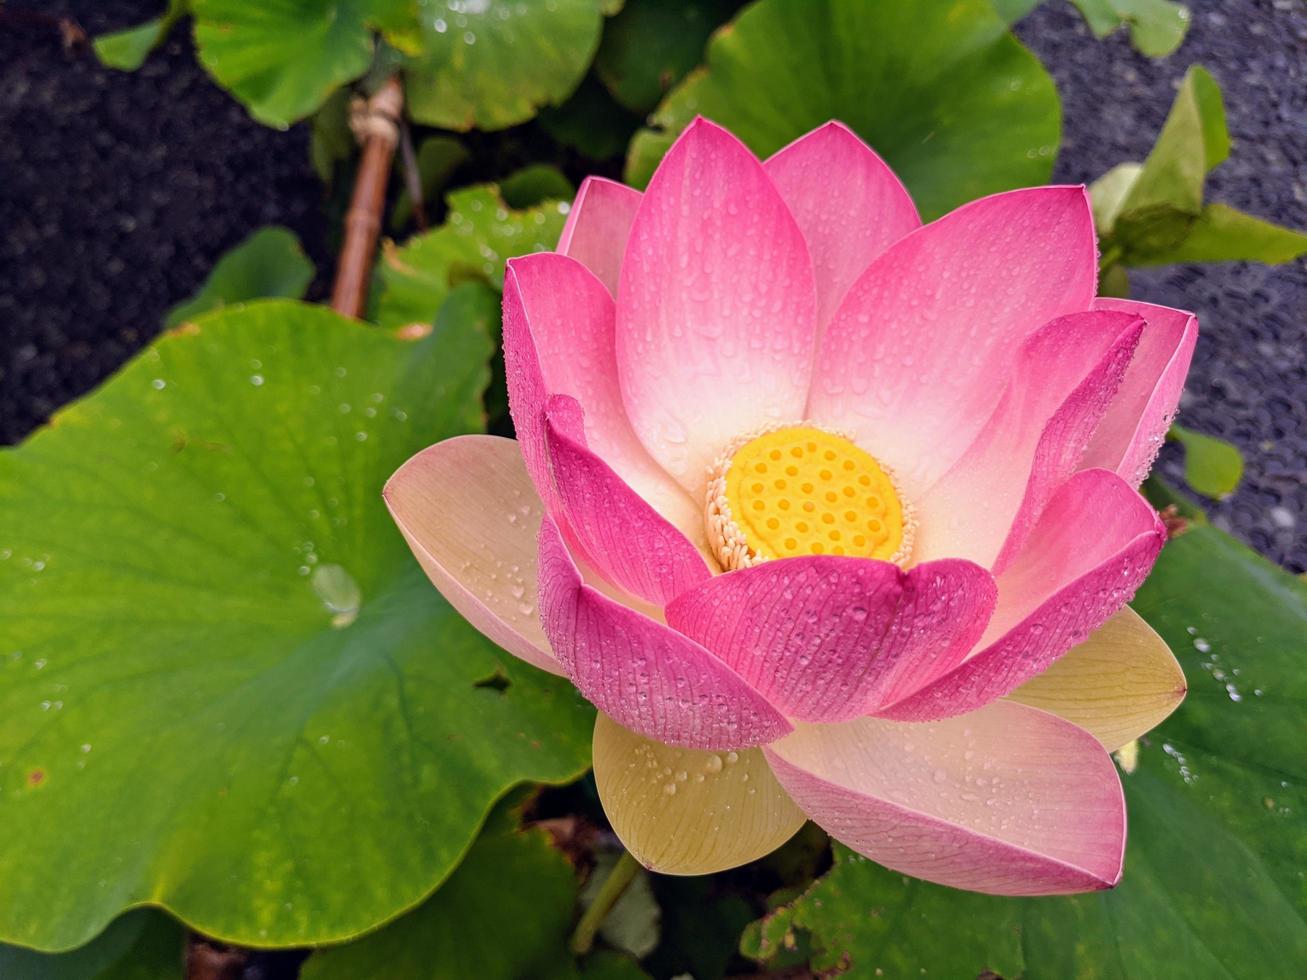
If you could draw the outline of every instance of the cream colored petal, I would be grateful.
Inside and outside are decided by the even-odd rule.
[[[617,835],[633,856],[649,869],[665,874],[696,875],[726,870],[763,857],[788,840],[806,819],[777,782],[760,749],[753,748],[734,753],[672,747],[626,730],[601,712],[597,717],[593,748],[595,778],[603,807]]]
[[[1182,670],[1164,640],[1136,612],[1126,607],[1045,671],[1011,692],[1009,699],[1056,713],[1094,735],[1111,752],[1155,727],[1178,706],[1188,688]]]
[[[537,614],[537,537],[543,508],[526,470],[517,442],[495,436],[467,435],[440,442],[409,459],[387,482],[382,495],[403,535],[430,580],[458,612],[496,644],[534,666],[560,675],[564,672],[551,651]]]

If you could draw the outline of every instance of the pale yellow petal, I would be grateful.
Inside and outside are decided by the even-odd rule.
[[[1053,712],[1093,734],[1111,752],[1154,728],[1178,706],[1188,688],[1182,670],[1164,640],[1134,611],[1126,607],[1044,672],[1025,683],[1007,696],[1012,700]]]
[[[805,817],[779,785],[759,748],[730,752],[718,752],[669,746],[628,731],[602,713],[597,716],[593,749],[595,777],[601,801],[617,836],[637,860],[650,869],[665,874],[691,875],[706,874],[733,868],[767,855],[791,837],[804,822]]]

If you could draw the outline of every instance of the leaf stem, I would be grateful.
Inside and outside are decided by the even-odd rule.
[[[588,953],[592,948],[596,934],[617,902],[634,879],[640,868],[639,862],[628,852],[624,850],[604,881],[590,906],[584,911],[573,933],[569,944],[573,953],[579,956]]]

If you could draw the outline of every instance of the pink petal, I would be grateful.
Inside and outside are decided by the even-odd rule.
[[[580,405],[568,396],[553,396],[546,412],[546,439],[551,471],[566,525],[579,544],[581,552],[601,575],[634,595],[660,607],[682,591],[708,579],[712,574],[699,552],[685,536],[626,485],[614,471],[585,446]]]
[[[764,162],[765,168],[801,228],[813,260],[817,286],[819,330],[829,321],[847,290],[861,272],[891,244],[922,224],[910,195],[888,165],[843,123],[829,122],[794,141]]]
[[[998,579],[998,605],[977,651],[951,673],[878,714],[902,721],[932,720],[974,710],[1007,693],[1045,669],[1125,605],[1148,574],[1165,539],[1165,529],[1150,505],[1119,477],[1105,470],[1086,470],[1075,475],[1054,494],[1022,552]]]
[[[546,464],[542,415],[549,395],[568,395],[576,399],[584,409],[587,441],[593,451],[613,467],[627,484],[675,524],[694,536],[703,534],[700,509],[650,457],[629,425],[618,386],[614,342],[614,302],[602,284],[576,260],[553,253],[539,253],[509,260],[505,277],[503,343],[512,416],[528,469],[551,514],[559,507]]]
[[[515,441],[493,436],[471,435],[446,440],[418,453],[397,470],[382,490],[385,502],[418,561],[435,586],[459,613],[493,642],[532,665],[559,675],[564,671],[552,654],[535,608],[538,529],[543,511]]]
[[[677,597],[666,609],[668,624],[707,647],[787,716],[808,721],[844,721],[893,702],[955,666],[982,634],[996,599],[996,587],[987,572],[968,561],[946,560],[920,565],[907,572],[888,562],[829,556],[811,556],[767,562],[717,577]]]
[[[1091,735],[1052,714],[1010,702],[998,702],[964,717],[927,724],[901,724],[868,717],[836,725],[804,726],[764,750],[781,784],[816,823],[859,853],[896,871],[949,886],[1000,895],[1067,894],[1113,887],[1121,876],[1126,831],[1123,792],[1111,758]]]
[[[1085,456],[1084,465],[1112,469],[1135,487],[1142,483],[1153,463],[1178,404],[1198,336],[1198,320],[1192,313],[1146,303],[1110,298],[1094,300],[1093,309],[1115,310],[1143,317],[1147,323],[1137,351],[1117,396],[1095,435]]]
[[[1037,328],[1062,315],[1087,309],[1094,295],[1098,258],[1088,200],[1083,187],[1045,187],[1002,193],[970,203],[896,242],[866,269],[850,289],[826,331],[817,356],[807,414],[812,420],[847,433],[894,470],[908,496],[915,496],[955,462],[975,438],[996,405],[1010,375],[1012,361],[1022,341]]]
[[[601,281],[612,295],[616,296],[621,265],[631,225],[642,198],[641,193],[620,183],[598,177],[588,177],[583,182],[574,200],[558,244],[557,252],[579,260]]]
[[[762,697],[708,651],[690,639],[585,585],[556,525],[546,517],[540,526],[540,601],[542,622],[554,653],[573,682],[586,698],[624,727],[666,744],[709,749],[736,749],[768,742],[791,730],[789,723]]]
[[[617,330],[617,359],[623,395],[633,427],[654,458],[698,500],[704,489],[708,466],[731,441],[770,422],[802,419],[813,357],[816,304],[812,265],[801,231],[760,163],[734,136],[702,118],[691,124],[667,153],[650,182],[633,225],[622,270]]]
[[[1000,552],[1010,558],[1024,541],[1054,489],[1074,472],[1084,451],[1126,372],[1144,321],[1125,313],[1085,312],[1059,318],[1026,339],[1018,354],[1013,377],[988,423],[966,453],[917,503],[918,537],[914,554],[918,561],[947,556],[966,558],[994,570]]]

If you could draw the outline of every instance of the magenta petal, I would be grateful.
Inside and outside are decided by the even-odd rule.
[[[949,886],[1005,896],[1065,894],[1110,888],[1120,880],[1126,833],[1124,800],[1119,778],[1109,755],[1091,735],[1052,714],[1011,702],[997,702],[966,716],[928,724],[902,724],[868,717],[836,725],[802,726],[791,735],[763,749],[784,789],[814,821],[857,852],[893,870]]]
[[[1143,321],[1126,313],[1084,312],[1062,317],[1046,325],[1023,343],[1010,384],[988,423],[960,460],[918,501],[919,533],[914,554],[918,561],[947,556],[966,558],[996,572],[1019,550],[1053,491],[1077,469],[1084,450],[1120,384],[1141,333]]]
[[[792,730],[782,715],[728,667],[696,642],[585,585],[556,525],[548,517],[541,524],[539,573],[541,620],[554,653],[573,682],[586,698],[624,727],[663,743],[703,749],[736,749],[766,743]]]
[[[960,457],[991,414],[1010,376],[1012,361],[1022,341],[1040,326],[1062,315],[1087,309],[1093,299],[1097,270],[1097,250],[1087,197],[1082,187],[1047,187],[1007,192],[975,201],[900,239],[866,269],[850,289],[824,334],[817,357],[807,415],[814,421],[846,433],[893,470],[910,498],[921,492]]]
[[[612,583],[657,606],[663,606],[677,594],[708,579],[712,574],[698,550],[682,533],[628,487],[616,473],[585,446],[580,408],[573,398],[554,395],[546,412],[546,439],[552,475],[567,526],[596,570]]]
[[[840,721],[862,715],[912,692],[957,664],[982,634],[996,600],[996,586],[987,572],[968,561],[946,560],[920,565],[907,572],[888,562],[828,556],[813,556],[768,562],[719,576],[676,598],[665,610],[669,624],[711,650],[787,716],[809,721]]]
[[[602,284],[578,261],[555,253],[540,253],[510,260],[505,277],[503,340],[511,413],[528,470],[550,513],[557,513],[558,503],[547,468],[542,417],[550,395],[568,395],[578,400],[585,414],[585,439],[592,450],[606,461],[632,489],[684,531],[699,536],[702,523],[698,507],[650,457],[629,425],[618,387],[614,345],[614,302]]]
[[[617,182],[597,177],[588,177],[583,182],[574,200],[558,244],[557,252],[579,260],[599,279],[614,297],[617,292],[620,269],[631,225],[642,198],[640,192]]]
[[[1104,470],[1087,470],[1074,475],[1054,494],[1022,552],[998,579],[998,605],[977,652],[944,677],[878,714],[887,718],[908,721],[938,719],[974,710],[1007,693],[1045,669],[1125,605],[1150,571],[1166,537],[1164,527],[1149,504],[1117,475]]]
[[[633,224],[621,273],[616,345],[622,392],[631,423],[652,456],[699,500],[710,464],[731,441],[768,423],[802,419],[814,352],[816,298],[812,265],[801,231],[761,164],[741,142],[722,128],[701,119],[691,124],[667,153],[652,178]]]
[[[1191,313],[1146,303],[1112,298],[1099,298],[1094,301],[1094,309],[1121,311],[1142,317],[1146,324],[1138,349],[1117,395],[1095,435],[1085,456],[1084,465],[1111,469],[1136,488],[1147,476],[1176,410],[1198,337],[1198,319]]]
[[[843,123],[829,122],[794,141],[765,161],[764,167],[788,205],[806,239],[816,275],[819,330],[829,321],[847,290],[861,272],[891,244],[922,224],[910,195],[888,165]]]

